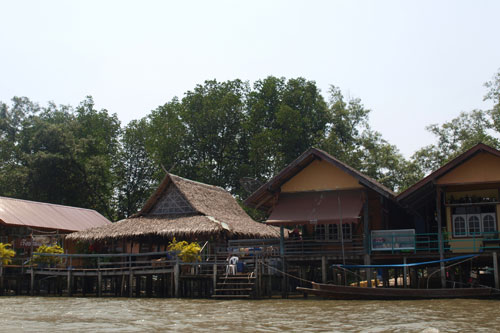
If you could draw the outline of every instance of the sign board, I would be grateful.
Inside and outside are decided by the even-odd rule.
[[[410,250],[415,250],[415,229],[401,229],[399,230],[372,230],[371,235],[371,251],[387,251]]]

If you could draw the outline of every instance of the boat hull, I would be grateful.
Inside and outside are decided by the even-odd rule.
[[[423,289],[401,288],[365,288],[316,283],[312,282],[312,288],[304,288],[298,287],[297,290],[310,294],[328,298],[339,299],[346,299],[355,300],[353,299],[384,300],[421,299],[438,299],[461,298],[491,298],[495,296],[490,288],[467,288],[445,289]]]

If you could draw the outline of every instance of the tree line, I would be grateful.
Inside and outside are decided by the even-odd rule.
[[[314,81],[298,78],[287,79],[270,76],[252,84],[239,80],[220,82],[213,80],[207,81],[186,92],[182,100],[176,97],[151,112],[143,118],[122,126],[116,115],[95,106],[92,97],[87,97],[76,107],[51,103],[41,106],[25,97],[14,97],[10,104],[0,102],[0,195],[5,196],[95,209],[114,221],[129,216],[138,210],[164,176],[165,170],[184,177],[228,189],[239,199],[245,199],[255,187],[269,179],[311,146],[318,147],[396,191],[401,191],[449,160],[479,142],[500,148],[500,71],[486,84],[487,92],[485,98],[493,102],[493,109],[464,112],[447,123],[430,125],[427,129],[436,136],[436,143],[421,149],[408,159],[369,125],[369,111],[359,98],[346,98],[338,87],[332,86],[324,96]]]

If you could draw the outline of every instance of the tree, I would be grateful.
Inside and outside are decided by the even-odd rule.
[[[147,118],[147,124],[145,124],[147,132],[145,144],[145,148],[152,161],[154,167],[154,178],[158,183],[164,176],[163,168],[169,171],[180,175],[183,156],[183,147],[186,130],[185,124],[181,121],[181,111],[182,105],[178,98],[173,98],[171,101],[153,110]]]
[[[332,121],[328,134],[321,147],[333,156],[378,181],[393,190],[398,191],[414,180],[416,175],[406,175],[405,171],[412,170],[411,164],[404,159],[397,148],[386,141],[381,134],[371,129],[369,125],[369,116],[370,110],[366,109],[359,98],[350,99],[346,101],[339,87],[331,86],[329,92],[329,101],[328,105]]]
[[[147,118],[130,122],[125,128],[122,133],[120,150],[115,168],[117,179],[117,185],[116,192],[118,193],[116,203],[117,219],[128,217],[137,212],[143,205],[153,190],[155,185],[154,176],[156,169],[153,162],[148,153],[147,148],[148,133],[149,133]]]
[[[499,138],[500,128],[500,70],[485,86],[489,89],[484,99],[493,101],[493,106],[491,110],[473,110],[469,112],[463,112],[457,117],[441,125],[433,124],[427,127],[428,132],[429,131],[437,137],[437,143],[426,146],[417,151],[412,157],[412,163],[424,174],[434,171],[452,159],[479,143],[483,143],[496,148],[500,148],[500,142]]]
[[[242,141],[242,124],[245,116],[244,109],[244,100],[248,89],[247,84],[239,80],[220,82],[213,80],[197,86],[193,91],[188,91],[182,101],[182,106],[180,110],[180,118],[185,130],[182,142],[181,164],[177,167],[185,177],[235,190],[239,187],[240,172],[239,168],[243,157],[241,153]]]
[[[247,163],[245,167],[247,174],[258,179],[264,180],[275,174],[309,148],[320,144],[323,140],[329,124],[330,118],[326,104],[314,81],[308,81],[303,78],[288,79],[270,76],[265,79],[255,82],[253,89],[248,95],[247,104],[247,117],[244,128],[248,151]]]
[[[24,199],[62,204],[95,209],[111,218],[115,215],[111,208],[114,186],[114,180],[111,165],[116,153],[120,124],[115,115],[109,116],[106,110],[96,111],[91,96],[83,101],[75,111],[70,106],[56,106],[53,102],[43,108],[25,98],[15,97],[10,108],[5,104],[1,105],[0,145],[7,148],[2,150],[1,159],[0,194]]]

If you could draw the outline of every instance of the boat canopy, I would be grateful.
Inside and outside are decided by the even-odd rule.
[[[402,264],[396,264],[374,265],[345,265],[339,264],[333,265],[330,267],[349,268],[386,268],[409,267],[433,264],[437,263],[453,261],[472,258],[478,256],[473,254],[471,255],[465,255],[439,260],[422,262]]]

